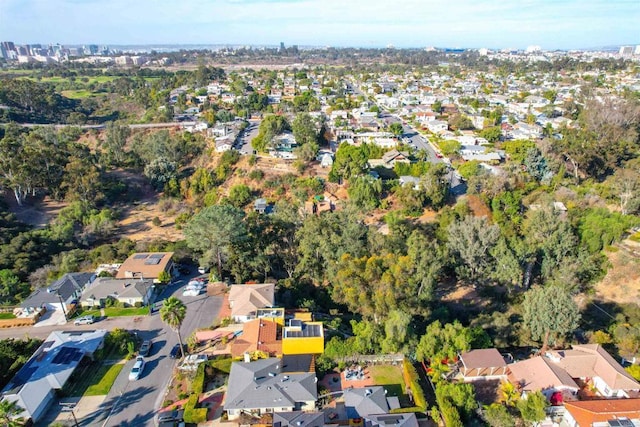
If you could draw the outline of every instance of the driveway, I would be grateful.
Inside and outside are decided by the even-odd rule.
[[[47,310],[37,323],[33,327],[37,328],[51,326],[55,326],[64,325],[68,322],[66,322],[65,314],[60,310]]]

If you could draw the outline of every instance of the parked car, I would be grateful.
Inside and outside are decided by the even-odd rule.
[[[86,315],[88,316],[83,316],[76,319],[74,322],[75,325],[82,325],[93,324],[95,321],[95,317],[92,315]]]
[[[200,274],[204,274],[208,273],[209,269],[209,267],[207,266],[199,266],[198,269],[198,273]]]
[[[148,356],[151,350],[153,344],[151,340],[144,340],[138,352],[139,356]]]
[[[186,287],[183,292],[183,296],[197,296],[201,294],[202,290],[202,289],[191,287]]]
[[[183,421],[183,417],[184,411],[176,409],[175,410],[159,413],[157,419],[158,425],[165,425],[169,426],[169,425],[173,426]]]
[[[180,345],[179,343],[174,345],[170,352],[169,357],[175,359],[181,356],[180,349]],[[183,346],[183,349],[186,355],[186,346]]]
[[[129,380],[131,381],[135,381],[139,379],[144,369],[145,363],[144,359],[142,356],[138,356],[136,359],[135,363],[130,372],[129,376]]]

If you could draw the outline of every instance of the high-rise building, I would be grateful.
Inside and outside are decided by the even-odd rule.
[[[284,51],[285,50],[285,46],[284,42],[280,42],[280,51]]]
[[[9,59],[9,56],[7,51],[4,45],[5,44],[0,44],[0,58],[5,59]]]
[[[632,46],[621,46],[619,51],[619,55],[624,56],[628,56],[632,55],[634,51],[634,47]]]
[[[8,52],[11,51],[15,51],[15,46],[13,42],[9,41],[6,41],[1,43],[1,45],[6,49],[4,50]]]

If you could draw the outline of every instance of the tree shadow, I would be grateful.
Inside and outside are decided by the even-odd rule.
[[[80,420],[80,424],[86,426],[97,425],[101,425],[107,417],[116,415],[140,401],[142,397],[155,391],[156,387],[138,387],[134,389],[126,391],[120,395],[115,395],[110,398],[105,400],[93,414]],[[152,412],[144,415],[147,416],[153,417]],[[140,425],[145,425],[145,423],[141,423]]]

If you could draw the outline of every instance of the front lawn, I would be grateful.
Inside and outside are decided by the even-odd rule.
[[[115,307],[106,307],[104,310],[105,316],[110,317],[135,316],[143,316],[149,313],[149,307],[129,307],[125,308]],[[85,310],[79,315],[82,316],[92,315],[96,317],[100,317],[101,315],[100,310]]]
[[[109,367],[104,365],[103,365],[99,371],[102,376],[96,374],[94,379],[99,379],[98,383],[92,383],[86,390],[83,396],[93,396],[106,395],[109,391],[124,366],[124,363],[117,363]],[[103,374],[104,368],[109,368],[104,372]]]
[[[64,386],[63,391],[64,395],[71,397],[107,395],[118,375],[124,367],[124,363],[108,364],[101,364],[101,362],[92,362],[80,365],[69,382]]]
[[[16,317],[13,313],[9,312],[0,312],[0,319],[15,319]]]

